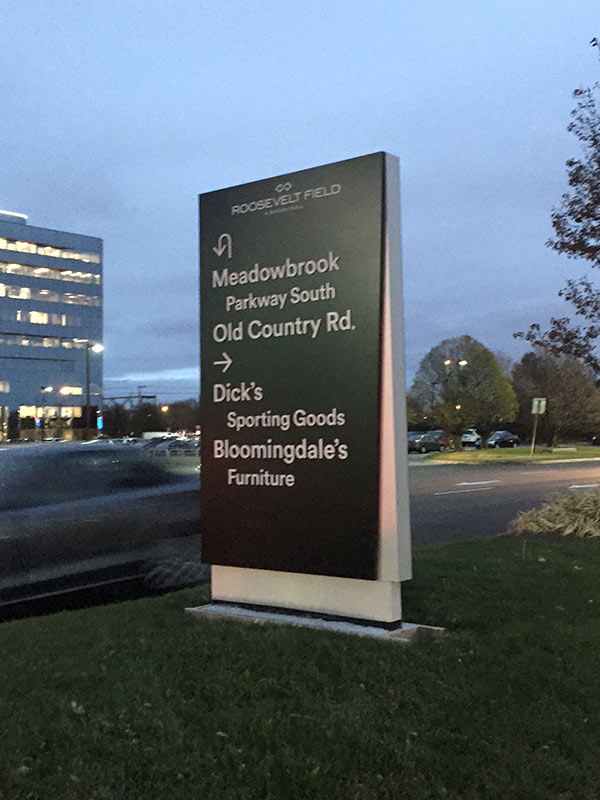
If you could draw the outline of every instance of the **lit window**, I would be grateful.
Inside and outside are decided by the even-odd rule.
[[[68,386],[62,386],[59,391],[63,395],[82,395],[83,391],[82,387]]]
[[[60,412],[61,417],[66,419],[75,418],[82,418],[82,407],[61,407]]]
[[[0,297],[9,297],[12,299],[31,299],[31,290],[26,287],[16,287],[0,283]]]
[[[10,391],[10,386],[9,382],[5,381],[0,381],[0,392],[3,393],[9,393]]]
[[[101,284],[101,276],[95,273],[67,270],[45,267],[33,267],[35,266],[0,261],[0,272],[5,274],[26,276],[48,280],[53,280],[68,281],[72,283],[77,283],[99,285]]]
[[[67,349],[80,348],[85,347],[85,343],[81,344],[70,339],[62,339],[59,337],[47,337],[30,334],[27,336],[5,334],[0,336],[0,345],[8,345],[27,346],[49,348],[57,348],[61,347]]]
[[[63,314],[49,314],[36,311],[29,311],[19,310],[13,311],[0,308],[0,320],[11,322],[21,322],[47,325],[80,327],[82,323],[80,317]]]
[[[100,255],[96,253],[82,253],[54,247],[41,245],[35,243],[8,239],[0,237],[0,249],[10,250],[11,251],[35,254],[50,257],[68,259],[82,261],[86,263],[100,263]]]
[[[101,298],[97,296],[93,296],[68,292],[64,293],[55,292],[45,289],[38,290],[27,287],[12,286],[0,283],[0,297],[8,297],[12,299],[29,299],[47,302],[60,302],[68,304],[82,305],[99,307],[101,304]]]

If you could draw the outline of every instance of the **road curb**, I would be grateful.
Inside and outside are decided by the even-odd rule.
[[[448,460],[442,461],[425,459],[418,462],[409,462],[409,467],[414,466],[422,467],[427,466],[443,466],[447,465],[478,466],[496,466],[509,464],[530,466],[535,464],[542,465],[570,463],[592,462],[596,462],[600,461],[600,457],[589,457],[585,458],[558,459],[538,460],[532,460],[482,461],[467,462],[463,461],[452,461]]]

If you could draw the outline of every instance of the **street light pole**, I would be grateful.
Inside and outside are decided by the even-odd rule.
[[[84,437],[87,441],[89,435],[90,421],[90,364],[89,357],[90,343],[87,341],[85,351],[86,361],[85,365],[86,391],[86,427]]]
[[[85,370],[86,400],[86,412],[85,421],[86,425],[84,434],[84,438],[87,440],[89,436],[90,424],[91,420],[90,405],[90,350],[96,353],[101,353],[104,349],[103,344],[92,342],[88,340],[86,341],[85,356]]]
[[[43,440],[43,429],[45,426],[45,405],[44,394],[54,391],[52,386],[44,385],[40,387],[40,393],[41,403],[39,421],[39,429],[37,426],[37,420],[38,418],[36,413],[36,426],[35,437],[37,441],[39,433],[39,440]]]

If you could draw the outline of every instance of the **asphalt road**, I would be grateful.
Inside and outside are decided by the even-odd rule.
[[[521,511],[535,507],[555,495],[584,491],[600,486],[600,461],[583,461],[575,463],[522,465],[456,465],[426,464],[421,456],[411,456],[409,460],[409,475],[412,539],[414,547],[500,534],[506,531],[508,523]],[[16,607],[0,609],[0,621],[18,616],[52,612],[65,608],[73,608],[125,600],[173,589],[171,580],[164,581],[162,573],[152,587],[142,581],[93,588],[45,599],[42,603],[28,602]],[[192,562],[186,555],[185,566]]]
[[[412,539],[414,547],[437,543],[494,535],[506,532],[508,523],[521,511],[530,509],[558,494],[583,491],[600,486],[600,461],[582,461],[574,463],[482,466],[466,465],[427,465],[411,458],[409,462],[409,475]]]

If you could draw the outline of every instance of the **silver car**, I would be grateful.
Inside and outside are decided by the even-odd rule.
[[[462,447],[474,447],[477,449],[481,449],[483,442],[482,436],[479,434],[475,428],[470,428],[462,434],[461,441]]]
[[[115,582],[157,574],[168,563],[177,571],[177,562],[194,560],[200,566],[199,509],[199,475],[181,476],[168,472],[138,449],[130,446],[75,445],[59,444],[52,447],[37,445],[25,448],[0,450],[0,605]]]

